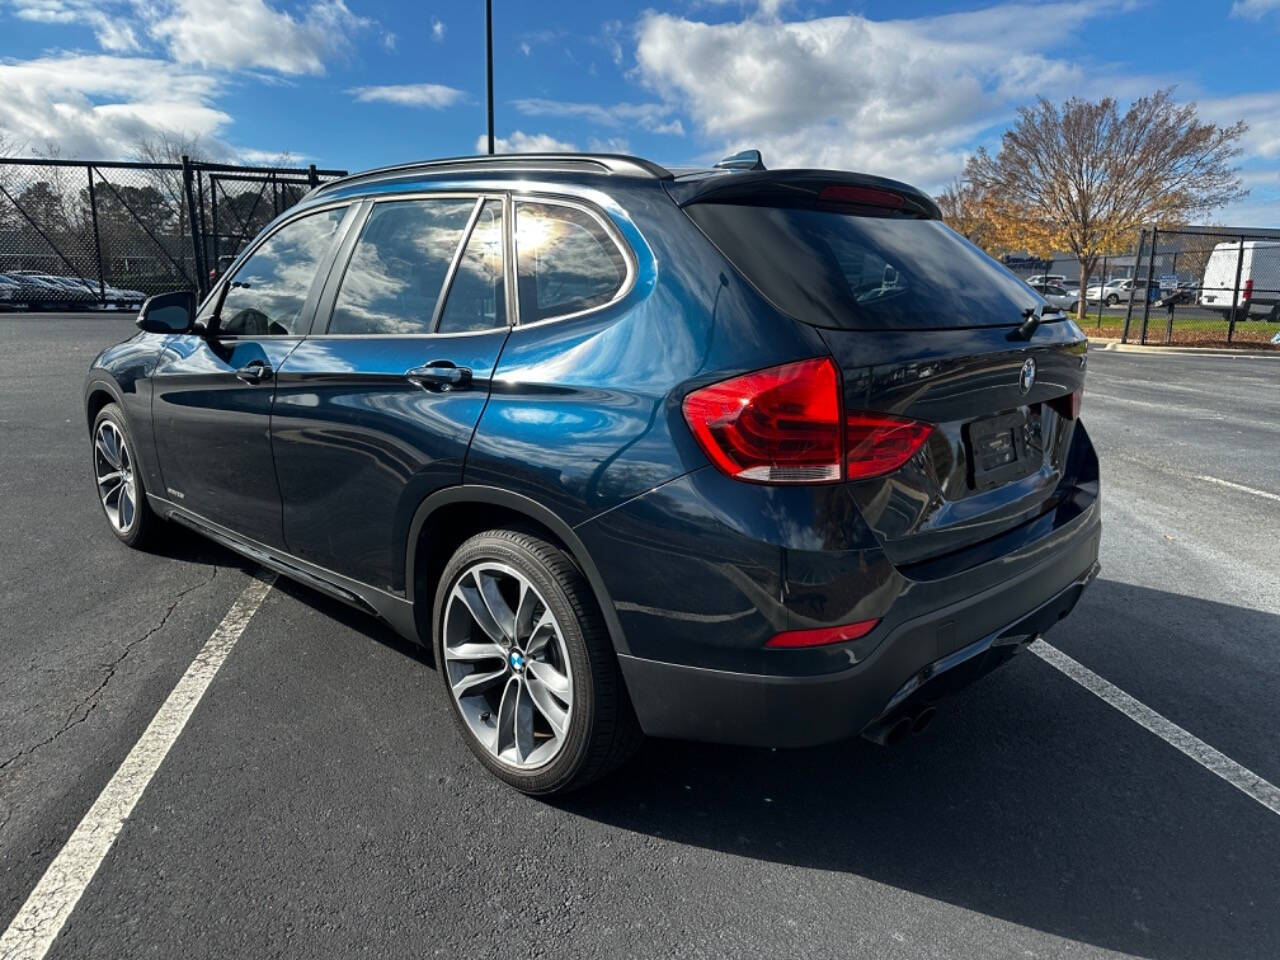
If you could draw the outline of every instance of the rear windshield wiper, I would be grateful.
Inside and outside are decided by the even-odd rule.
[[[1023,311],[1024,320],[1008,337],[1012,340],[1029,340],[1043,320],[1045,312],[1050,313],[1065,315],[1061,309],[1046,302],[1042,303],[1033,308],[1028,308]]]

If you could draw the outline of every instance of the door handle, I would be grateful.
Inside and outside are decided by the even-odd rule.
[[[405,376],[409,381],[424,388],[444,392],[465,387],[472,381],[472,371],[468,368],[458,366],[448,361],[435,361],[406,371]]]
[[[259,383],[272,377],[273,371],[269,363],[259,359],[251,362],[235,371],[236,376],[244,382],[254,384]]]

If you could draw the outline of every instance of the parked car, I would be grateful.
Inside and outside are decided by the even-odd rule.
[[[28,303],[27,309],[40,310],[67,311],[88,309],[97,301],[97,297],[82,287],[65,282],[65,278],[33,271],[20,270],[11,272],[7,275],[21,284],[24,296]]]
[[[73,278],[62,278],[65,283],[77,289],[84,289],[94,298],[97,308],[105,310],[139,310],[147,296],[141,291],[117,288],[109,284],[99,285],[90,281]]]
[[[1070,313],[1076,312],[1079,304],[1079,297],[1078,290],[1070,290],[1060,285],[1054,284],[1048,284],[1036,288],[1043,299],[1052,305]]]
[[[1176,305],[1181,304],[1193,304],[1197,301],[1199,286],[1196,281],[1180,281],[1175,290],[1162,290],[1163,300],[1166,305],[1171,302]]]
[[[28,308],[24,294],[24,287],[21,281],[4,274],[0,274],[0,310],[24,310]]]
[[[1057,274],[1043,274],[1029,277],[1026,282],[1040,293],[1042,287],[1053,285],[1065,287],[1075,286],[1078,287],[1078,283],[1072,284],[1065,275]]]
[[[1148,282],[1144,279],[1119,278],[1108,281],[1103,287],[1089,286],[1086,298],[1088,302],[1096,303],[1100,300],[1110,306],[1128,302],[1131,298],[1140,303],[1147,297]],[[1159,299],[1158,288],[1152,299]]]
[[[83,392],[96,491],[113,535],[137,546],[167,518],[366,612],[434,651],[442,689],[461,736],[487,770],[518,789],[543,795],[583,785],[623,761],[644,735],[793,748],[857,736],[893,743],[930,722],[936,698],[993,668],[1069,613],[1099,568],[1099,463],[1080,416],[1087,342],[1072,319],[1050,312],[1023,282],[942,224],[935,202],[908,184],[843,171],[765,170],[758,160],[680,175],[629,156],[500,155],[413,164],[360,174],[324,185],[269,225],[200,305],[189,292],[151,297],[138,317],[140,334],[94,359]]]
[[[1215,244],[1207,262],[1198,300],[1199,304],[1226,317],[1230,315],[1234,304],[1238,320],[1253,319],[1280,323],[1280,241],[1247,240]]]

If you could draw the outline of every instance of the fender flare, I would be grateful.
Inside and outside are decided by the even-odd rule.
[[[92,431],[93,423],[88,420],[88,400],[95,392],[104,392],[112,396],[112,401],[120,407],[127,421],[128,417],[122,392],[116,382],[107,374],[96,371],[86,380],[82,400],[86,414],[88,430]],[[132,428],[133,424],[127,424]]]
[[[421,530],[431,516],[440,509],[458,503],[488,504],[505,508],[524,515],[550,529],[561,541],[587,580],[603,616],[616,652],[626,654],[629,650],[616,610],[603,580],[586,547],[571,527],[553,511],[531,498],[496,487],[464,484],[443,489],[430,494],[417,508],[409,528],[405,558],[405,594],[410,603],[414,602],[415,579],[414,567],[416,550]]]

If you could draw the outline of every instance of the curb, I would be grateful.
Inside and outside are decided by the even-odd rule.
[[[1089,338],[1090,349],[1145,354],[1157,354],[1201,355],[1280,360],[1280,350],[1263,350],[1208,347],[1191,347],[1131,344],[1123,343],[1117,339]]]

